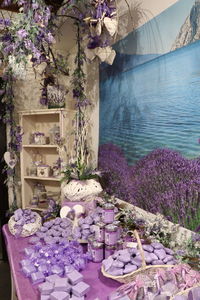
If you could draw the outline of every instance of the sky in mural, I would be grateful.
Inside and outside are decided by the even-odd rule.
[[[200,49],[200,41],[193,42],[196,37],[183,47],[182,42],[187,32],[191,31],[200,30],[200,2],[191,0],[181,0],[114,45],[117,55],[113,65],[102,64],[100,70],[100,144],[112,142],[122,148],[130,164],[134,164],[140,158],[157,148],[170,148],[178,151],[188,158],[193,158],[199,156],[200,148],[198,141],[200,134],[200,61],[199,57]],[[192,21],[190,29],[187,21],[189,16]],[[170,50],[180,47],[174,51]]]

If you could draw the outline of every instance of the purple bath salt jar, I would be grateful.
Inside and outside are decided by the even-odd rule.
[[[88,239],[87,250],[91,255],[92,253],[92,251],[91,246],[94,241],[94,236],[89,236]]]
[[[112,224],[108,224],[110,225],[105,226],[105,244],[110,246],[115,245],[117,244],[118,238],[118,227]]]
[[[109,224],[113,223],[115,215],[114,208],[116,207],[111,203],[106,203],[105,205],[104,203],[103,210],[102,219],[105,224]]]
[[[113,222],[113,226],[114,225],[118,227],[118,239],[122,238],[121,237],[122,228],[121,227],[121,222],[117,220]]]
[[[109,256],[113,255],[116,250],[117,250],[116,246],[113,245],[113,246],[106,245],[105,248],[105,258],[106,260]]]
[[[105,224],[102,222],[98,222],[96,225],[95,234],[95,238],[97,242],[104,242],[105,238]]]
[[[104,258],[104,245],[105,244],[101,243],[94,241],[91,245],[91,249],[92,261],[95,262],[102,262],[102,261]]]

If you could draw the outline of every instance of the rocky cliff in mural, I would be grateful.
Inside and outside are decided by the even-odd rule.
[[[200,39],[200,0],[196,0],[190,12],[190,15],[186,18],[185,22],[182,26],[178,35],[171,49],[172,51],[187,45]]]

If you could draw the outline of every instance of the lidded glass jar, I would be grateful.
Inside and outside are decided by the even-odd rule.
[[[108,245],[113,246],[111,245],[116,245],[118,240],[118,227],[112,224],[110,224],[105,227],[105,244]]]
[[[103,210],[102,219],[105,224],[109,224],[113,223],[115,215],[114,208],[115,210],[115,206],[111,203],[106,203],[105,205],[104,203]]]
[[[117,249],[118,248],[114,245],[112,246],[106,245],[105,248],[105,259],[106,259],[110,256],[114,254],[114,253]]]
[[[91,245],[91,249],[92,261],[95,262],[102,262],[102,261],[104,258],[104,245],[105,244],[101,243],[94,241]]]
[[[105,224],[102,222],[98,222],[97,224],[96,222],[95,237],[96,241],[99,242],[104,242],[105,238]]]

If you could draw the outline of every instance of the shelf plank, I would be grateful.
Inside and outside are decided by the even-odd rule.
[[[51,181],[55,181],[60,182],[61,178],[50,177],[46,178],[47,177],[42,177],[34,176],[36,177],[30,176],[24,176],[24,179],[35,180]]]
[[[42,145],[30,144],[26,144],[28,145],[22,145],[23,148],[59,148],[59,146],[57,145],[52,145],[48,144]]]
[[[48,208],[49,207],[44,208],[34,207],[30,206],[26,206],[26,209],[30,209],[36,211],[42,211],[40,212],[47,210]]]

